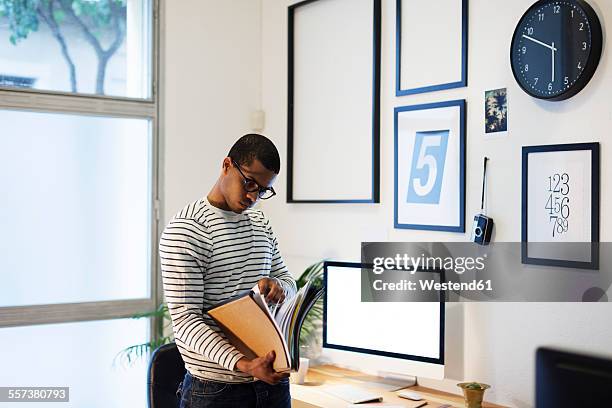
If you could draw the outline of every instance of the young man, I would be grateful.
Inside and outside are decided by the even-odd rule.
[[[161,260],[164,292],[172,319],[175,341],[185,363],[187,373],[178,393],[181,397],[180,407],[291,407],[288,374],[275,373],[272,366],[275,356],[273,352],[250,361],[230,344],[214,322],[203,310],[217,303],[250,289],[257,283],[269,302],[278,302],[295,293],[296,285],[284,264],[274,234],[262,211],[250,209],[260,199],[268,199],[275,195],[272,185],[280,169],[280,157],[274,144],[263,135],[249,134],[239,138],[223,161],[220,176],[207,196],[184,207],[170,222],[162,234],[159,248]]]

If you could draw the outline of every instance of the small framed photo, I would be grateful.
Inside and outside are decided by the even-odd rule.
[[[456,100],[437,103],[399,107],[395,108],[395,166],[395,185],[394,228],[461,232],[465,232],[465,154],[466,150],[465,121],[466,100]]]
[[[485,133],[490,134],[506,132],[508,131],[508,112],[507,89],[505,88],[491,90],[485,91],[485,101],[484,105],[485,119]]]
[[[600,186],[600,143],[579,143],[575,144],[532,146],[523,147],[522,152],[522,263],[530,264],[588,269],[599,269],[599,208]]]

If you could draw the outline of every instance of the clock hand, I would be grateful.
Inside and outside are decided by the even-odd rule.
[[[540,41],[536,39],[523,34],[522,37],[523,37],[532,41],[536,43],[552,50],[556,51],[556,49],[554,46],[554,42],[552,46]]]
[[[554,41],[552,44],[552,82],[556,81],[555,80],[555,53],[556,49],[554,47]]]

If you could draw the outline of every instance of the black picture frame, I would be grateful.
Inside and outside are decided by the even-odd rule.
[[[582,143],[527,146],[522,146],[522,193],[521,216],[521,255],[522,263],[536,265],[595,270],[599,268],[600,210],[600,144],[596,143]],[[590,262],[555,259],[549,259],[529,256],[528,247],[528,238],[529,214],[528,210],[529,200],[528,192],[529,182],[529,172],[528,159],[530,154],[545,152],[564,152],[567,151],[590,151],[591,155],[591,230],[590,253]]]
[[[301,7],[315,3],[327,3],[335,0],[305,0],[288,7],[288,79],[287,120],[287,203],[380,203],[380,80],[381,58],[381,0],[372,0],[372,29],[373,33],[372,42],[372,86],[371,99],[372,105],[371,109],[372,123],[371,135],[372,179],[370,190],[370,196],[365,198],[361,197],[352,199],[322,198],[294,198],[294,178],[295,174],[294,163],[296,153],[294,149],[296,137],[297,137],[294,126],[295,104],[295,83],[295,53],[294,49],[295,27],[295,11]],[[342,152],[339,152],[339,158],[343,158]],[[345,161],[351,159],[344,156]],[[351,144],[349,139],[346,144]],[[343,23],[339,19],[338,24]]]
[[[469,5],[468,0],[457,0],[462,2],[461,10],[462,8],[461,51],[461,78],[457,81],[447,83],[431,84],[414,88],[406,89],[402,89],[401,78],[401,59],[402,53],[401,49],[402,27],[402,2],[406,0],[396,0],[396,96],[403,96],[450,89],[466,87],[468,82],[468,47]]]
[[[399,229],[405,229],[465,233],[466,184],[466,167],[467,123],[466,115],[467,109],[467,101],[464,99],[397,107],[394,110],[394,228]],[[441,108],[458,108],[459,112],[457,125],[458,131],[457,137],[458,153],[458,171],[456,175],[456,181],[459,187],[457,207],[458,215],[458,225],[451,225],[440,223],[421,223],[414,222],[408,223],[400,221],[399,195],[399,184],[400,180],[399,163],[399,140],[400,136],[399,121],[399,116],[406,112],[414,112],[435,110]],[[422,208],[433,207],[430,203]],[[439,130],[433,128],[423,130]]]
[[[327,291],[324,291],[323,298],[323,318],[322,322],[323,330],[323,342],[322,346],[325,348],[355,352],[414,361],[442,365],[445,363],[445,308],[446,303],[444,292],[440,292],[440,316],[439,329],[440,333],[438,349],[439,358],[433,358],[406,354],[361,348],[330,343],[327,338],[327,312],[328,296]],[[354,268],[356,273],[360,274],[363,268],[371,269],[372,265],[362,263],[335,261],[325,261],[323,265],[323,287],[327,287],[328,277],[328,267],[335,267]]]

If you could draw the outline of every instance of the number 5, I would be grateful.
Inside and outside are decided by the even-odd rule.
[[[435,204],[439,203],[441,185],[443,176],[449,131],[444,131],[422,132],[417,132],[415,142],[408,189],[407,202],[418,203],[428,203]]]
[[[436,180],[437,172],[437,166],[435,157],[430,154],[425,154],[430,147],[436,147],[440,145],[441,139],[439,136],[433,136],[424,139],[418,156],[416,167],[418,169],[428,168],[427,175],[428,173],[426,184],[422,184],[420,179],[416,178],[412,179],[414,191],[420,196],[425,196],[430,193]]]

